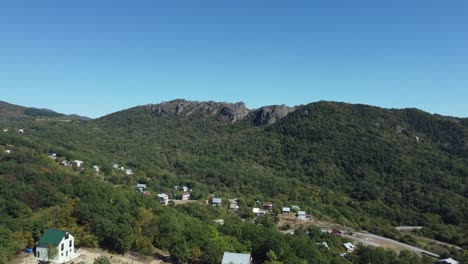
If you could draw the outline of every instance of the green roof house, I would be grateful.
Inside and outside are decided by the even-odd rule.
[[[71,261],[74,255],[74,238],[68,231],[64,230],[52,229],[48,229],[43,235],[37,244],[36,251],[36,259],[40,261],[49,261],[59,263],[65,263]]]

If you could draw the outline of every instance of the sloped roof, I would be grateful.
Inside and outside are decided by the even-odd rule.
[[[69,232],[65,230],[52,229],[48,229],[43,235],[39,241],[38,243],[39,247],[46,247],[50,244],[56,247],[57,246],[59,245],[65,235],[65,234]]]
[[[249,264],[250,262],[251,255],[249,254],[238,253],[224,252],[223,258],[222,260],[222,264]]]

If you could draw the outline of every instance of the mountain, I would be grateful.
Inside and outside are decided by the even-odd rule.
[[[58,113],[52,110],[48,109],[31,107],[25,107],[8,103],[6,102],[0,101],[0,118],[59,118],[65,118],[73,120],[90,120],[90,118],[82,116],[74,115],[67,115],[60,113]]]
[[[415,244],[419,243],[414,237],[397,232],[393,227],[405,225],[425,226],[416,234],[468,248],[468,143],[468,125],[466,119],[434,115],[415,109],[385,109],[371,106],[322,101],[292,108],[285,106],[270,106],[250,110],[242,103],[175,101],[134,107],[86,122],[38,122],[34,119],[10,119],[1,123],[5,127],[25,127],[25,134],[5,132],[0,136],[0,147],[12,146],[13,155],[3,156],[0,165],[0,204],[6,208],[0,215],[0,224],[11,229],[12,237],[19,236],[16,225],[28,231],[34,226],[45,227],[49,221],[78,229],[82,245],[98,245],[120,251],[149,249],[150,245],[168,249],[178,257],[189,255],[193,258],[219,257],[219,252],[207,250],[213,248],[253,252],[254,259],[265,261],[271,249],[283,263],[297,263],[322,257],[328,262],[342,263],[331,255],[315,249],[316,242],[327,240],[339,252],[341,244],[310,229],[308,237],[291,236],[292,242],[269,231],[276,218],[258,220],[262,227],[249,225],[253,217],[250,208],[258,206],[257,201],[273,201],[275,213],[279,213],[282,206],[297,205],[318,219],[337,223]],[[152,194],[163,192],[175,193],[173,186],[187,186],[192,189],[192,198],[203,202],[211,194],[224,199],[238,197],[240,206],[238,213],[195,204],[170,208],[152,204],[153,197],[138,196],[134,189],[135,183],[145,183]],[[43,155],[48,152],[56,152],[60,159],[83,160],[87,166],[83,171],[69,171],[58,166]],[[64,220],[49,220],[57,203],[66,208]],[[127,175],[112,168],[114,162],[133,170],[135,175]],[[449,254],[460,259],[467,251],[441,249],[440,254]],[[212,219],[226,218],[229,223],[223,227],[212,226]],[[197,236],[203,236],[216,231],[223,243],[212,237],[197,241]],[[301,248],[313,249],[312,256],[303,256]],[[102,169],[98,175],[91,169],[95,163]],[[243,223],[238,216],[250,220]],[[405,263],[419,263],[414,260]]]

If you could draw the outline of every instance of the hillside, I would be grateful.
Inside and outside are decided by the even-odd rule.
[[[468,248],[468,181],[468,126],[465,119],[432,115],[416,109],[384,109],[376,107],[332,102],[318,102],[292,108],[284,106],[273,106],[250,110],[240,103],[194,102],[177,100],[159,104],[134,107],[92,121],[69,123],[53,121],[37,123],[34,119],[20,120],[0,120],[2,127],[26,128],[26,134],[2,133],[0,139],[3,148],[13,144],[14,158],[3,157],[0,166],[0,180],[5,184],[4,188],[20,183],[22,187],[1,197],[19,201],[7,211],[8,221],[41,215],[69,199],[77,199],[78,207],[70,209],[70,218],[62,226],[71,226],[92,237],[82,238],[115,250],[129,250],[133,243],[147,243],[166,249],[173,243],[193,249],[191,234],[184,233],[184,243],[162,235],[152,235],[152,241],[123,241],[114,245],[113,238],[107,237],[103,223],[122,214],[122,222],[129,223],[150,221],[127,207],[134,204],[148,203],[135,196],[133,189],[137,182],[146,183],[152,193],[171,192],[174,186],[186,185],[193,189],[192,198],[204,200],[211,194],[224,198],[239,198],[242,205],[237,215],[248,219],[252,218],[251,208],[256,206],[256,201],[271,201],[275,205],[274,212],[279,213],[281,207],[296,204],[316,217],[410,242],[408,238],[396,231],[393,226],[410,225],[425,226],[418,234]],[[167,219],[165,215],[179,214],[186,221],[201,221],[200,225],[217,217],[233,217],[230,213],[224,213],[201,206],[177,206],[175,210],[157,205],[151,205],[158,219]],[[255,258],[263,261],[271,248],[285,264],[291,256],[289,251],[255,243],[240,235],[243,231],[220,229],[221,234],[238,239],[239,244],[228,242],[229,246],[242,251],[253,251]],[[69,160],[80,159],[89,165],[83,172],[63,170],[40,156],[49,151]],[[136,174],[129,176],[117,172],[111,167],[115,162],[133,170]],[[137,240],[140,230],[124,227],[124,233]],[[123,211],[113,212],[108,203],[121,203]],[[90,167],[95,163],[101,167],[99,177],[95,176]],[[122,189],[114,200],[108,186]],[[160,224],[154,226],[157,234],[166,232]],[[102,200],[104,204],[94,205],[82,202]],[[97,212],[105,212],[102,219],[92,219]],[[245,248],[247,242],[261,245]],[[240,224],[234,220],[240,229],[251,228]],[[183,230],[183,223],[178,223],[178,230]],[[324,253],[330,262],[333,256]],[[124,214],[125,210],[131,210],[131,215]],[[55,186],[49,192],[46,186]],[[44,198],[41,193],[51,194]],[[26,190],[31,194],[23,195]]]
[[[53,111],[48,109],[31,107],[25,107],[8,103],[6,102],[0,101],[0,118],[4,119],[8,118],[12,119],[25,118],[49,118],[47,119],[60,118],[74,120],[89,120],[90,118],[82,116],[76,115],[67,115]]]

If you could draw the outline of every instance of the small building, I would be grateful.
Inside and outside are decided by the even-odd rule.
[[[188,192],[189,190],[190,189],[186,186],[182,186],[182,191],[184,192]]]
[[[67,160],[62,160],[64,161],[60,162],[60,166],[61,165],[65,167],[71,167],[72,165],[72,163],[71,162]]]
[[[119,164],[115,163],[111,166],[115,169],[119,169]]]
[[[43,235],[39,241],[36,248],[36,259],[39,261],[51,261],[59,263],[64,263],[69,261],[73,258],[74,248],[74,238],[68,231],[64,230],[52,229],[48,229]],[[56,248],[56,252],[55,256],[48,256],[49,248],[50,247]]]
[[[353,252],[355,249],[355,245],[351,244],[353,243],[348,242],[346,243],[344,243],[343,246],[347,251],[349,253]]]
[[[169,196],[168,195],[164,193],[160,193],[159,195],[158,193],[158,196],[160,203],[164,205],[168,205],[169,200]]]
[[[11,154],[12,151],[8,149],[3,152],[6,154]]]
[[[3,129],[3,132],[8,132],[8,129]]]
[[[250,254],[239,253],[225,252],[224,251],[222,262],[221,264],[250,264],[252,263],[252,259]]]
[[[291,208],[293,210],[300,210],[300,207],[296,205],[292,205]]]
[[[439,264],[459,264],[459,261],[457,261],[451,258],[446,258],[448,259],[442,259],[437,262]]]
[[[100,169],[101,168],[97,165],[93,165],[93,170],[94,168],[95,172],[99,173]]]
[[[57,158],[57,154],[55,153],[49,153],[51,152],[45,154],[50,158],[54,160]]]
[[[329,249],[329,244],[328,246],[327,242],[319,242],[321,243],[316,243],[316,245],[322,246],[328,249]]]
[[[213,206],[221,206],[222,204],[222,199],[220,198],[213,198],[212,203]]]
[[[342,231],[335,229],[333,229],[329,231],[329,233],[335,235],[339,235],[343,233]]]
[[[297,219],[300,220],[306,220],[307,216],[305,211],[298,211],[297,215]]]
[[[212,221],[220,225],[224,225],[224,219],[217,219]]]
[[[19,133],[24,133],[25,131],[25,129],[21,129],[23,128],[19,129],[18,130]]]
[[[263,205],[263,207],[265,210],[272,211],[273,207],[273,204],[270,202],[264,202]]]
[[[260,212],[260,208],[253,208],[252,211],[254,214],[258,216]]]
[[[125,172],[125,174],[130,175],[134,174],[132,173],[134,172],[130,169],[126,169]]]
[[[84,166],[84,162],[80,160],[74,160],[73,163],[73,165],[79,168],[85,167]]]
[[[147,188],[146,184],[144,184],[138,183],[137,186],[137,190],[138,188],[140,192],[142,192]]]
[[[236,203],[230,203],[229,208],[231,211],[237,211],[239,208],[238,204]]]
[[[185,201],[190,200],[190,193],[188,192],[183,192],[181,198],[182,201]]]
[[[283,207],[282,209],[282,213],[285,214],[290,214],[291,208],[289,207]]]

